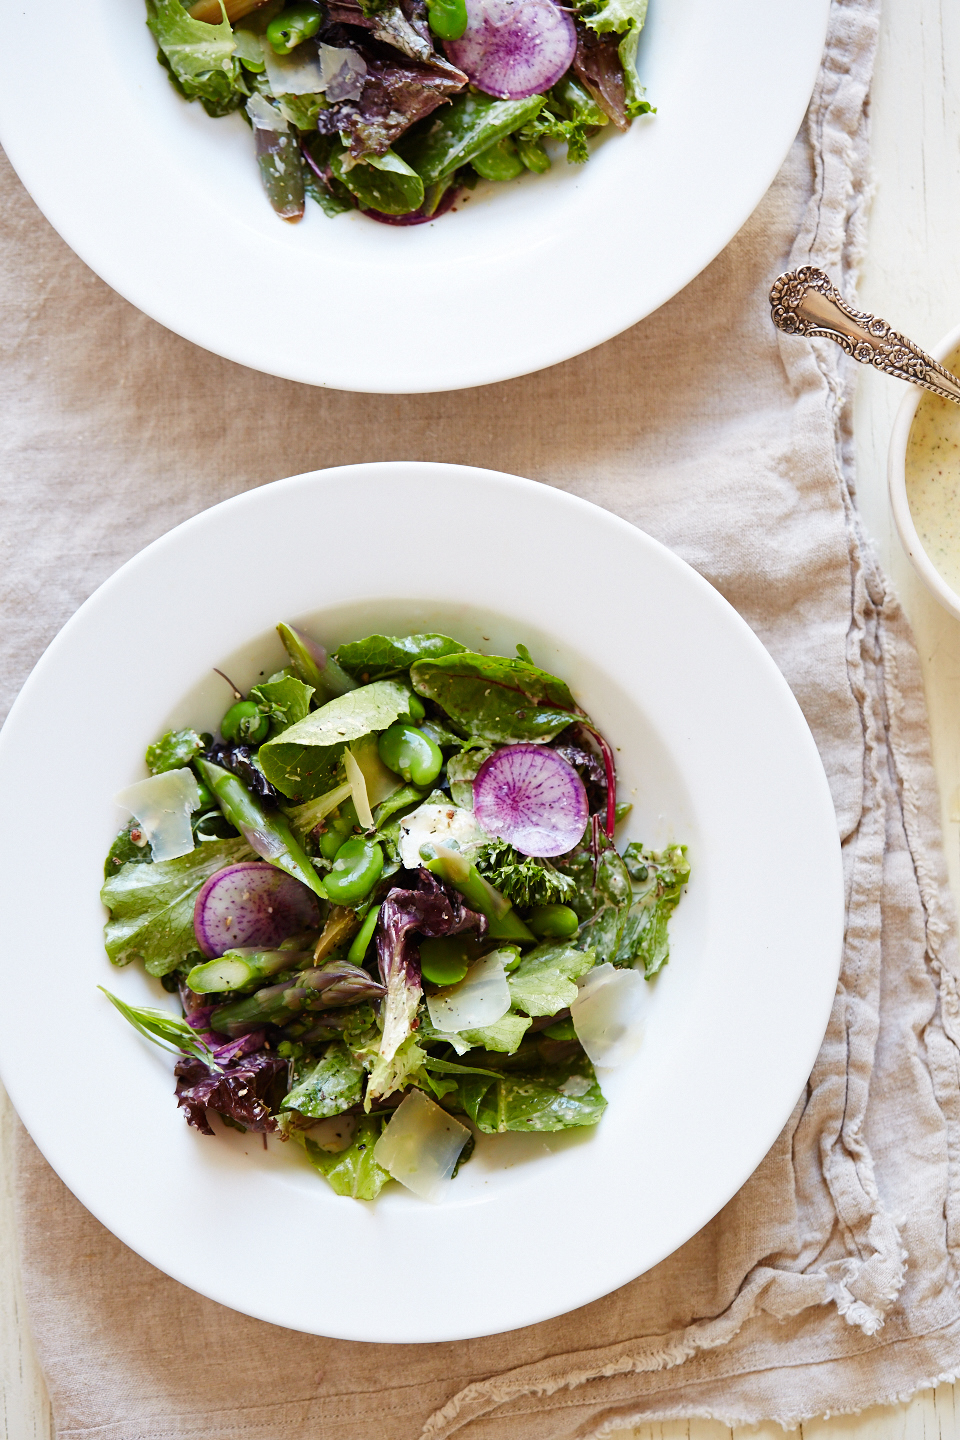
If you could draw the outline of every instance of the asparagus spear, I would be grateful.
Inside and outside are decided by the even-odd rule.
[[[306,885],[322,898],[327,899],[326,891],[308,856],[294,836],[285,817],[278,812],[268,812],[235,775],[207,760],[199,757],[196,762],[203,778],[214,793],[225,816],[245,838],[253,850],[265,860]]]
[[[536,938],[514,910],[511,902],[488,882],[462,853],[442,844],[424,845],[420,850],[427,869],[464,896],[470,909],[486,916],[488,923],[488,934],[491,938],[520,940],[533,942]]]
[[[282,1025],[302,1011],[318,1010],[349,1005],[364,999],[378,998],[385,993],[385,987],[375,980],[364,970],[345,961],[334,961],[324,967],[303,972],[294,980],[263,988],[248,998],[217,1007],[211,1012],[210,1025],[215,1031],[235,1037],[256,1029],[266,1023]]]
[[[312,951],[293,952],[289,950],[264,951],[255,948],[239,947],[227,951],[220,957],[194,967],[187,977],[187,987],[197,995],[235,991],[282,971],[308,969],[314,965]]]

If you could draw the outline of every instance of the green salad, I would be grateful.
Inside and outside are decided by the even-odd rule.
[[[648,0],[444,0],[199,0],[187,9],[179,0],[147,0],[147,21],[170,79],[184,100],[200,102],[213,118],[239,113],[251,127],[263,188],[278,217],[297,222],[311,197],[329,217],[355,208],[384,223],[409,225],[433,220],[482,179],[502,182],[552,167],[547,142],[560,142],[568,161],[579,165],[589,158],[588,140],[609,125],[625,132],[635,118],[651,111],[638,76],[636,56]]]
[[[329,654],[303,630],[279,625],[289,664],[242,693],[234,687],[217,736],[188,728],[167,732],[146,749],[147,775],[115,797],[130,816],[105,861],[106,951],[117,967],[137,962],[180,1000],[181,1012],[132,1006],[105,992],[141,1034],[176,1053],[176,1097],[189,1125],[212,1137],[214,1124],[291,1139],[339,1195],[371,1200],[392,1177],[425,1199],[437,1199],[474,1148],[476,1133],[547,1132],[598,1124],[606,1104],[596,1072],[625,1063],[639,1047],[650,985],[669,959],[668,922],[691,872],[682,844],[654,853],[635,840],[618,848],[615,830],[631,807],[617,803],[614,751],[562,679],[539,668],[522,644],[514,658],[478,653],[445,634],[368,635]]]

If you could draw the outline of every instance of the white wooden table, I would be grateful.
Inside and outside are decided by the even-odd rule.
[[[875,198],[861,292],[861,303],[928,349],[960,319],[960,0],[886,0],[873,99]],[[941,789],[948,861],[954,890],[960,900],[960,624],[940,609],[915,578],[896,537],[886,498],[886,452],[893,416],[904,389],[896,382],[866,369],[861,373],[856,415],[860,505],[865,521],[895,582],[916,633],[924,672],[935,758]],[[12,1230],[10,1191],[10,1110],[0,1091],[0,1440],[51,1440],[52,1428],[49,1406],[26,1326]],[[960,1387],[944,1385],[900,1406],[803,1425],[805,1440],[960,1440]],[[641,1427],[636,1440],[723,1440],[734,1433],[720,1423],[697,1421]],[[768,1439],[763,1428],[742,1434]],[[769,1440],[783,1433],[771,1425]]]

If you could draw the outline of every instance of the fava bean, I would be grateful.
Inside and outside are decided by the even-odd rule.
[[[428,20],[431,31],[442,40],[456,40],[462,37],[467,27],[468,19],[465,0],[427,0]]]
[[[378,746],[380,758],[386,767],[406,780],[420,787],[429,786],[435,781],[443,765],[442,753],[436,743],[422,731],[403,721],[397,721],[381,734]]]
[[[484,946],[472,936],[463,934],[420,941],[420,954],[421,973],[425,979],[441,986],[453,985],[463,980],[469,967],[478,956]]]
[[[319,845],[321,855],[326,859],[333,860],[346,839],[350,836],[353,830],[353,817],[343,814],[343,806],[328,816],[326,822],[327,827],[321,835]]]
[[[317,33],[321,24],[321,11],[316,5],[302,3],[289,6],[268,23],[266,32],[268,41],[275,53],[282,55],[289,54],[296,46]]]
[[[250,700],[239,700],[231,706],[221,720],[220,731],[225,740],[250,745],[258,745],[268,737],[270,726],[269,717],[263,714],[257,704]]]
[[[558,939],[569,938],[575,935],[579,927],[579,920],[573,909],[563,904],[545,904],[534,908],[528,917],[527,924],[537,938],[550,939]]]
[[[473,167],[481,177],[493,181],[506,181],[514,179],[523,172],[524,166],[512,137],[506,136],[473,157],[471,162]]]
[[[338,906],[357,906],[369,893],[380,877],[384,863],[383,852],[379,845],[363,836],[354,836],[342,843],[334,858],[332,869],[324,880],[324,886],[330,899]]]

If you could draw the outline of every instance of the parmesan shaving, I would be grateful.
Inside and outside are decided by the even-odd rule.
[[[307,41],[299,45],[287,56],[281,56],[276,53],[265,36],[261,36],[261,44],[267,77],[273,96],[317,94],[325,89],[323,73],[315,44]]]
[[[327,99],[334,103],[344,100],[359,100],[367,74],[367,65],[361,55],[349,48],[340,48],[321,43],[319,47],[319,57],[322,80],[318,88],[326,93]]]
[[[258,93],[251,96],[246,105],[246,111],[255,129],[268,131],[276,133],[286,133],[289,128],[287,121],[263,96]]]
[[[374,1154],[376,1161],[400,1183],[423,1199],[436,1202],[442,1198],[459,1156],[470,1135],[469,1129],[427,1098],[420,1089],[412,1089],[397,1108],[376,1144]]]
[[[650,987],[639,970],[619,969],[607,962],[592,969],[578,983],[578,995],[570,1007],[571,1018],[578,1038],[594,1066],[610,1068],[623,1064],[637,1052],[642,1041],[643,1016],[650,999]]]
[[[351,749],[355,759],[364,777],[368,799],[371,810],[397,792],[404,784],[403,779],[385,766],[379,756],[377,734],[371,734],[354,742]]]
[[[351,750],[348,746],[344,751],[343,758],[347,781],[350,785],[358,818],[362,827],[367,830],[373,827],[373,817],[364,774]]]
[[[432,1025],[439,1031],[456,1033],[465,1030],[472,1030],[493,1024],[509,1011],[511,1000],[501,952],[495,951],[472,964],[462,982],[444,988],[426,999],[426,1003]]]
[[[154,862],[175,859],[192,851],[194,847],[190,814],[200,806],[200,795],[196,779],[191,769],[181,768],[158,774],[126,788],[115,796],[116,803],[133,814],[150,845]]]

